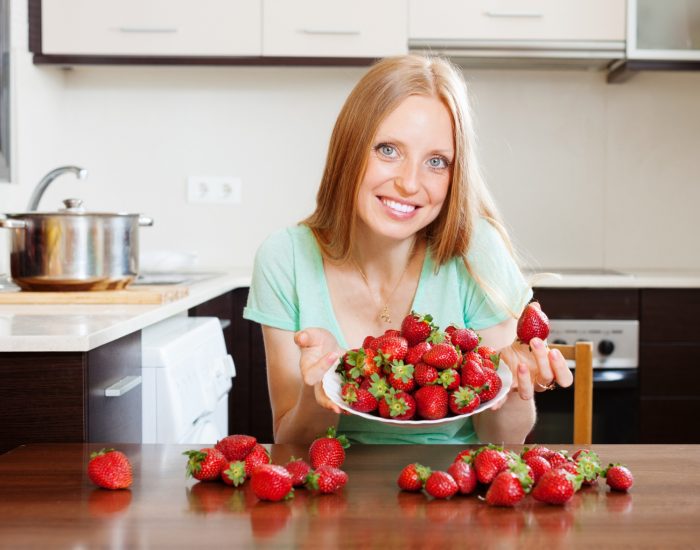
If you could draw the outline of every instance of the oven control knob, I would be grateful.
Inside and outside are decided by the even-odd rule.
[[[559,339],[555,339],[552,343],[554,344],[561,345],[566,345],[566,341],[558,338]]]
[[[613,342],[605,339],[600,341],[598,346],[598,350],[601,355],[608,356],[614,351],[615,347]]]

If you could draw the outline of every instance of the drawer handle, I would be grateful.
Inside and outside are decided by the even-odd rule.
[[[124,395],[141,384],[143,378],[139,375],[125,377],[104,390],[106,397],[120,397]]]
[[[359,35],[362,33],[357,30],[340,30],[308,29],[302,29],[298,31],[304,34],[315,35],[347,35],[345,36],[354,35]]]
[[[179,29],[175,28],[168,28],[164,27],[160,28],[156,27],[119,27],[115,29],[121,33],[137,33],[154,34],[161,33],[159,34],[170,33],[177,33]]]
[[[500,18],[539,18],[543,17],[544,13],[534,12],[514,12],[492,11],[485,11],[485,15],[489,17]]]

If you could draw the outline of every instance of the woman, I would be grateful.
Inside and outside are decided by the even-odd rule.
[[[351,92],[336,121],[314,213],[297,226],[272,234],[258,250],[245,318],[262,323],[276,442],[308,442],[332,424],[354,441],[372,443],[474,443],[479,441],[522,442],[536,421],[533,391],[546,389],[552,382],[568,387],[573,379],[560,352],[548,350],[543,340],[533,339],[528,345],[515,342],[516,319],[532,295],[513,258],[509,241],[478,170],[466,86],[458,70],[445,60],[412,55],[382,60],[373,66]],[[411,311],[430,313],[441,328],[453,323],[477,329],[484,343],[500,351],[503,360],[514,370],[514,389],[499,406],[469,418],[430,428],[394,426],[346,415],[324,394],[320,381],[327,370],[334,367],[345,350],[361,346],[364,336],[381,334],[388,328],[399,328],[404,317]]]

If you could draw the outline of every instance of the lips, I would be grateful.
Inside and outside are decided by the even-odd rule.
[[[383,205],[392,212],[396,214],[401,216],[405,216],[410,214],[414,212],[418,207],[415,205],[403,202],[398,201],[384,197],[379,197]]]

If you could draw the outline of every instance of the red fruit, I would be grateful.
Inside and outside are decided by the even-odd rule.
[[[111,449],[102,449],[99,451],[91,453],[87,468],[87,474],[92,483],[100,487],[108,489],[124,489],[130,486],[132,482],[132,468],[128,459],[124,453]]]
[[[401,331],[396,329],[388,329],[384,331],[384,336],[401,336]]]
[[[448,394],[446,389],[440,385],[431,385],[419,388],[414,395],[418,415],[425,419],[431,420],[444,418],[447,414],[448,410]]]
[[[449,409],[456,415],[466,414],[471,412],[480,405],[480,397],[473,388],[466,386],[462,386],[450,394],[449,401]]]
[[[494,360],[491,358],[498,356],[497,350],[489,346],[483,345],[477,348],[476,351],[482,359]]]
[[[459,489],[457,483],[449,473],[442,471],[433,471],[425,482],[425,489],[428,494],[438,499],[447,499],[455,495]]]
[[[221,472],[221,479],[225,484],[235,486],[237,487],[243,484],[247,478],[245,466],[245,462],[241,460],[236,461],[230,461],[227,466],[224,467]]]
[[[390,391],[390,386],[386,378],[375,373],[369,378],[365,378],[361,387],[362,387],[366,381],[367,383],[366,387],[371,394],[378,400]]]
[[[278,501],[293,497],[292,478],[289,472],[282,466],[270,464],[264,464],[255,470],[251,478],[251,487],[254,493],[259,499],[269,501]]]
[[[599,475],[603,472],[598,455],[593,451],[585,449],[579,449],[571,456],[577,466],[577,470],[583,478],[583,483],[586,485],[592,485],[596,482]]]
[[[472,455],[474,451],[470,449],[464,449],[458,453],[454,459],[455,463],[457,461],[463,461],[471,464],[473,462]]]
[[[433,367],[422,362],[418,362],[414,368],[414,379],[417,385],[420,386],[435,384],[438,379],[438,371]]]
[[[410,364],[406,364],[401,360],[391,362],[390,367],[391,370],[387,377],[390,385],[398,391],[412,392],[415,388],[414,373],[414,366]]]
[[[201,481],[206,481],[219,479],[223,469],[228,466],[228,462],[223,454],[218,450],[214,448],[203,448],[198,451],[194,450],[185,451],[183,454],[189,457],[187,464],[186,471],[187,475]]]
[[[345,402],[354,410],[367,413],[376,410],[378,403],[377,399],[368,390],[361,387],[357,387],[354,383],[348,382],[341,387],[341,396],[344,402]]]
[[[400,489],[406,491],[420,491],[423,487],[427,479],[431,473],[431,469],[418,463],[414,463],[406,466],[401,471],[397,480],[397,483]]]
[[[553,468],[544,473],[532,491],[532,497],[541,502],[558,505],[562,505],[569,501],[573,496],[575,492],[574,475],[560,468]]]
[[[541,309],[537,302],[530,302],[524,309],[518,321],[516,330],[518,339],[521,343],[528,344],[535,337],[545,340],[549,334],[549,322],[548,318]]]
[[[456,368],[461,358],[452,344],[443,342],[433,345],[423,356],[423,362],[424,362],[440,370],[448,368]]]
[[[362,345],[362,348],[371,348],[372,342],[374,341],[375,337],[369,335],[364,338]]]
[[[491,484],[486,494],[486,501],[489,505],[496,506],[513,507],[525,497],[526,491],[533,482],[526,473],[520,475],[510,470],[504,470],[497,475]]]
[[[423,341],[410,348],[409,349],[404,360],[405,363],[416,365],[420,362],[422,362],[422,358],[425,353],[431,349],[432,345],[430,342]]]
[[[407,354],[408,348],[408,342],[404,337],[400,336],[382,335],[374,340],[371,345],[371,349],[379,354],[383,357],[385,362],[390,363],[394,361],[403,360]]]
[[[552,468],[551,464],[542,456],[531,454],[528,458],[524,459],[525,463],[530,467],[534,483],[536,484],[543,475]]]
[[[325,464],[318,467],[307,476],[306,486],[309,490],[323,494],[329,494],[334,493],[341,489],[347,482],[348,478],[347,473],[340,469]]]
[[[479,345],[479,337],[473,329],[469,328],[459,328],[451,326],[446,329],[446,331],[450,336],[451,342],[455,345],[459,347],[462,352],[468,352],[474,350]]]
[[[311,470],[311,466],[304,460],[300,458],[291,457],[289,461],[284,466],[286,470],[290,473],[292,480],[292,485],[296,487],[304,485],[308,474]]]
[[[379,414],[384,418],[390,418],[396,420],[409,420],[413,418],[416,412],[416,401],[412,395],[402,391],[397,391],[392,388],[379,402]]]
[[[458,488],[460,494],[471,494],[475,489],[477,485],[477,479],[476,472],[471,463],[460,459],[455,461],[449,466],[447,471],[453,478],[457,484]]]
[[[336,435],[336,427],[330,426],[325,435],[318,438],[311,443],[309,450],[309,457],[312,468],[316,469],[323,464],[335,467],[340,467],[343,463],[345,459],[345,448],[350,447],[347,438],[343,435]]]
[[[485,371],[481,365],[481,361],[478,362],[474,360],[470,359],[462,363],[461,376],[461,386],[470,386],[476,388],[480,387],[487,383],[487,379]]]
[[[437,383],[441,384],[449,392],[455,391],[460,385],[461,378],[459,372],[452,368],[448,368],[439,372]]]
[[[257,442],[256,438],[252,436],[239,434],[235,434],[224,437],[216,443],[215,448],[221,452],[229,462],[243,460],[256,444]]]
[[[259,467],[270,463],[270,456],[266,448],[259,444],[256,444],[249,454],[244,458],[246,475],[250,477]]]
[[[348,373],[349,378],[356,379],[363,377],[370,377],[375,373],[379,373],[381,369],[381,357],[377,355],[375,351],[369,348],[361,348],[356,350],[350,350],[347,354],[347,363],[352,367]]]
[[[496,371],[489,369],[483,369],[487,379],[485,386],[482,386],[479,396],[482,403],[489,401],[495,397],[498,394],[502,387],[502,381]]]
[[[566,451],[549,451],[544,457],[548,460],[553,467],[557,467],[569,461]]]
[[[531,448],[525,447],[522,452],[521,457],[525,461],[532,456],[541,456],[545,458],[549,455],[552,451],[546,447],[542,446],[536,446]]]
[[[634,480],[632,473],[628,468],[620,464],[610,464],[604,474],[606,479],[606,483],[612,490],[619,491],[626,491],[632,487]]]
[[[474,458],[474,465],[479,482],[486,484],[490,484],[496,476],[500,472],[508,467],[509,457],[500,447],[488,446],[479,451]]]
[[[401,335],[407,340],[409,347],[414,346],[420,342],[426,340],[430,335],[432,331],[435,327],[432,323],[432,315],[422,315],[412,312],[403,319],[401,326]]]

